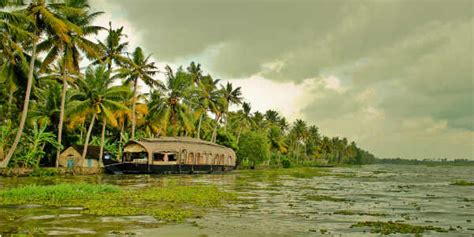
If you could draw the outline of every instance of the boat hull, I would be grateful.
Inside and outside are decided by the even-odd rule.
[[[235,168],[230,166],[214,165],[181,165],[177,164],[173,165],[150,165],[146,164],[126,163],[118,163],[116,164],[112,164],[105,167],[106,172],[116,174],[188,174],[211,173],[221,173],[230,171]]]

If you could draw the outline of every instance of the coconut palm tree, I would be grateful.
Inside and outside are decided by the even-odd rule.
[[[137,91],[138,81],[140,80],[146,85],[152,88],[158,87],[165,88],[162,82],[158,80],[153,79],[153,77],[158,71],[156,66],[154,62],[150,62],[151,55],[145,57],[141,48],[137,47],[133,53],[133,57],[129,60],[127,65],[119,69],[118,74],[114,77],[126,78],[126,83],[131,84],[133,88],[132,105],[132,124],[131,139],[135,139],[136,117],[136,105]]]
[[[192,87],[193,83],[189,75],[180,68],[179,68],[175,74],[172,69],[167,65],[166,70],[167,79],[165,89],[157,89],[152,92],[151,101],[149,105],[149,113],[152,113],[159,119],[161,127],[166,135],[168,131],[168,124],[172,123],[172,133],[174,136],[178,135],[178,124],[183,129],[186,135],[192,131],[193,127],[193,120],[189,106],[190,102],[190,98],[194,91]]]
[[[273,125],[277,125],[281,118],[278,112],[274,110],[267,110],[264,115],[265,118],[267,122],[270,126]]]
[[[104,66],[100,65],[95,68],[91,66],[87,68],[84,80],[79,80],[78,83],[79,88],[71,98],[73,100],[68,107],[68,114],[80,114],[86,112],[90,114],[91,120],[87,133],[82,154],[82,158],[84,159],[87,153],[88,146],[95,120],[100,116],[102,120],[101,144],[99,162],[101,165],[102,163],[105,135],[105,130],[107,121],[113,126],[117,126],[117,120],[113,115],[113,111],[120,110],[128,110],[128,108],[120,102],[126,97],[130,90],[127,86],[111,86],[113,80],[110,77],[110,73]]]
[[[215,106],[219,109],[216,109],[216,118],[215,120],[216,124],[214,128],[212,138],[212,142],[216,142],[217,134],[217,129],[222,118],[226,116],[226,114],[228,111],[230,106],[234,104],[239,105],[241,104],[243,100],[242,96],[241,87],[238,87],[234,89],[232,84],[229,81],[225,86],[221,86],[221,91],[223,102],[218,104],[221,106]]]
[[[93,20],[103,12],[97,12],[89,13],[90,7],[87,0],[75,0],[73,1],[66,1],[62,7],[68,10],[61,12],[63,17],[80,28],[81,34],[70,34],[70,42],[63,42],[57,35],[51,34],[42,42],[38,44],[38,52],[47,52],[41,66],[42,70],[45,70],[60,57],[61,63],[60,72],[60,77],[63,85],[62,89],[59,120],[58,127],[58,143],[62,145],[62,137],[64,118],[64,114],[66,99],[66,92],[68,88],[68,79],[79,73],[79,66],[81,58],[81,53],[91,60],[101,57],[101,48],[95,43],[87,38],[97,34],[103,27],[91,25]],[[58,149],[56,156],[56,168],[58,165],[60,151]]]
[[[32,0],[28,6],[20,11],[27,16],[33,24],[29,24],[29,30],[35,36],[30,38],[28,44],[31,48],[30,65],[29,63],[27,85],[24,98],[23,109],[20,120],[19,125],[15,139],[9,151],[4,160],[0,163],[0,167],[6,167],[14,153],[22,135],[26,120],[28,111],[35,67],[35,63],[37,55],[37,44],[43,34],[46,33],[49,35],[57,35],[60,40],[66,43],[70,43],[71,39],[71,34],[82,34],[81,29],[77,26],[65,19],[61,12],[66,10],[63,4],[57,3],[48,3],[44,0]]]
[[[294,135],[296,147],[297,160],[299,161],[300,157],[300,147],[301,143],[304,143],[304,138],[306,137],[307,133],[307,126],[306,122],[300,119],[298,119],[294,122],[291,133],[295,134]]]
[[[237,145],[239,143],[240,137],[242,133],[243,129],[247,128],[247,129],[252,127],[253,123],[253,121],[251,115],[251,107],[250,103],[246,102],[243,102],[242,107],[242,109],[238,111],[238,117],[240,122],[236,140]]]
[[[122,66],[126,65],[129,61],[127,57],[125,56],[127,47],[128,47],[128,42],[122,42],[122,39],[127,36],[121,32],[123,32],[123,27],[117,29],[113,29],[110,21],[109,24],[108,34],[104,42],[99,41],[99,46],[104,55],[98,60],[93,63],[98,64],[104,63],[107,65],[107,69],[111,72],[113,64],[117,65]]]
[[[193,82],[196,86],[199,86],[199,84],[201,81],[203,77],[201,68],[201,64],[196,64],[195,62],[191,62],[190,64],[191,65],[187,67],[187,71],[191,74],[191,78]]]
[[[208,111],[216,111],[218,102],[220,98],[220,91],[217,89],[220,79],[214,79],[209,75],[200,78],[197,85],[199,90],[198,96],[191,98],[193,99],[194,109],[197,118],[199,117],[196,136],[199,140],[201,137],[201,131],[202,121],[204,117]],[[194,78],[193,74],[190,75]]]

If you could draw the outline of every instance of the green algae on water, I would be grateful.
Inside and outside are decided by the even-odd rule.
[[[26,186],[0,191],[0,205],[14,205],[33,204],[58,207],[82,207],[81,213],[99,216],[123,216],[146,215],[153,216],[158,219],[166,221],[182,221],[191,217],[198,217],[202,216],[206,208],[220,207],[224,201],[236,200],[236,195],[226,192],[220,191],[216,186],[170,186],[142,189],[126,189],[111,185],[79,183],[81,184],[62,184],[43,186]]]
[[[474,182],[463,180],[457,180],[453,182],[452,181],[451,185],[462,186],[474,186]]]
[[[322,201],[339,202],[347,202],[350,201],[344,198],[338,198],[329,196],[319,195],[307,195],[305,196],[307,200],[316,201]]]
[[[443,228],[439,227],[431,226],[420,226],[408,224],[389,221],[390,222],[373,221],[375,222],[369,221],[364,222],[359,222],[351,226],[351,228],[362,227],[370,227],[370,233],[380,233],[386,235],[399,233],[404,234],[415,234],[419,236],[426,231],[447,232],[447,230]]]
[[[363,212],[359,212],[347,210],[341,210],[333,213],[333,214],[342,215],[350,215],[371,216],[387,216],[387,214],[381,213],[375,213]]]

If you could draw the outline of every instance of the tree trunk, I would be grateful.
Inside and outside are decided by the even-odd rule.
[[[125,121],[124,121],[121,126],[120,135],[119,140],[119,144],[121,144],[123,140],[123,136],[125,124]]]
[[[199,120],[198,126],[197,137],[199,140],[200,138],[200,134],[202,121],[204,113],[205,112],[201,113]]]
[[[58,128],[58,136],[57,138],[58,144],[62,145],[62,134],[64,118],[65,102],[66,98],[67,86],[66,75],[64,69],[63,70],[62,75],[62,79],[63,85],[61,97],[60,114]],[[56,154],[56,161],[55,163],[57,169],[59,166],[59,162],[60,150],[58,150]]]
[[[7,114],[9,120],[11,116],[11,112],[13,100],[13,96],[14,90],[10,90],[9,92],[8,103],[8,107]]]
[[[103,121],[101,135],[100,153],[99,158],[99,167],[103,167],[103,163],[104,147],[105,139],[106,123],[107,123],[105,118],[104,116]]]
[[[89,126],[85,141],[83,150],[82,155],[82,160],[85,160],[87,153],[88,145],[89,141],[92,131],[96,116],[96,114],[94,113],[91,120],[90,126]]]
[[[136,118],[135,109],[136,111],[136,99],[137,83],[138,79],[134,81],[133,91],[132,104],[132,126],[131,139],[134,140],[135,136]]]
[[[36,58],[36,40],[33,41],[33,46],[30,64],[29,69],[28,78],[23,107],[18,130],[14,141],[7,155],[4,160],[0,162],[0,167],[3,168],[7,167],[9,162],[11,159],[16,149],[22,135],[24,127],[26,122],[29,105],[32,86],[33,82],[34,70],[34,65]]]
[[[239,129],[237,137],[237,146],[239,143],[240,138],[242,131],[242,126],[240,126]]]
[[[86,118],[85,117],[81,125],[80,136],[80,140],[82,143],[83,140],[84,130]]]
[[[217,129],[219,124],[220,116],[218,115],[215,120],[216,122],[216,124],[213,131],[211,139],[211,142],[216,142],[217,133]]]

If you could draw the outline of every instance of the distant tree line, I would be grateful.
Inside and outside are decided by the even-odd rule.
[[[432,159],[413,159],[391,158],[385,158],[383,159],[377,159],[373,162],[379,164],[397,164],[418,165],[437,165],[441,164],[452,165],[474,165],[474,160],[462,159],[458,159],[450,160],[446,158]]]
[[[187,67],[174,70],[170,67],[158,68],[148,55],[139,47],[129,50],[122,27],[116,29],[110,23],[108,28],[93,25],[94,19],[103,12],[92,12],[87,0],[67,0],[57,1],[35,0],[28,1],[14,0],[0,0],[0,114],[0,167],[37,167],[41,164],[54,165],[61,150],[72,144],[84,144],[83,156],[87,153],[88,144],[100,145],[102,155],[105,150],[119,157],[124,144],[132,139],[149,138],[164,136],[184,136],[207,140],[233,148],[238,152],[239,164],[253,166],[261,164],[290,166],[294,164],[326,163],[337,164],[365,164],[374,162],[376,157],[344,138],[323,136],[315,125],[310,125],[300,119],[291,123],[277,111],[269,110],[264,112],[252,111],[249,103],[245,102],[240,88],[204,73],[200,64],[192,62]],[[103,41],[93,40],[101,30],[108,35]],[[159,73],[164,74],[165,82],[155,79]],[[144,92],[138,84],[145,84],[148,90]],[[85,64],[91,64],[84,69],[79,66]],[[237,107],[237,111],[231,111],[230,107]]]

